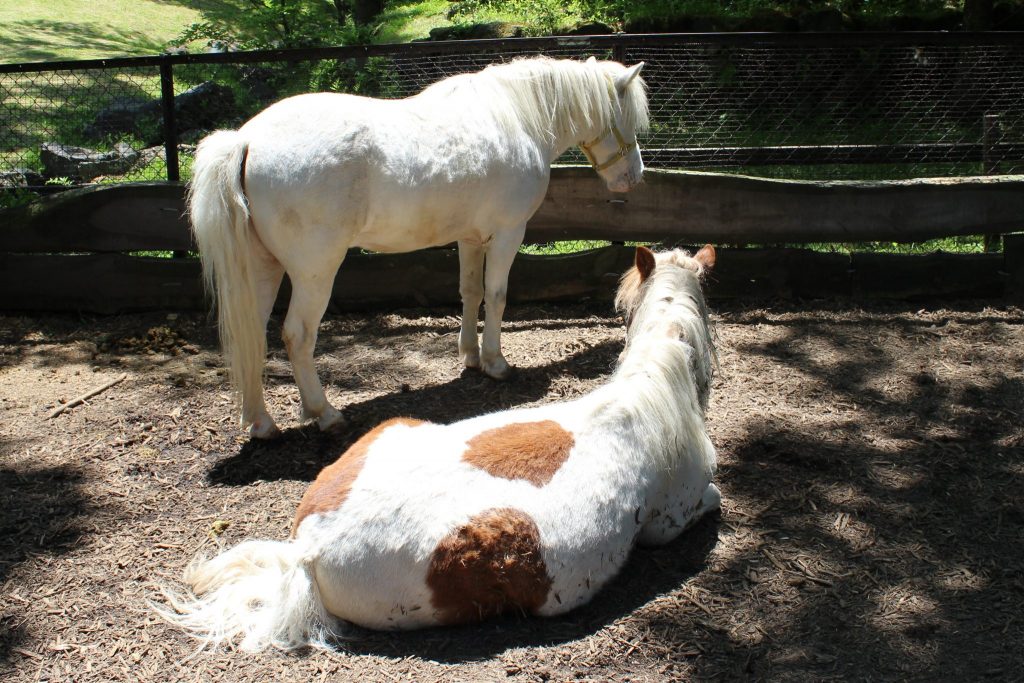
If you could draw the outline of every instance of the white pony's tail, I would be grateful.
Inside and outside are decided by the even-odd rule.
[[[248,204],[243,187],[243,167],[248,151],[248,144],[242,134],[236,131],[223,130],[214,132],[201,141],[196,152],[188,197],[188,204],[193,232],[199,251],[207,293],[216,293],[220,337],[234,388],[245,396],[256,396],[262,389],[262,368],[266,353],[266,338],[258,308],[253,269],[253,242]],[[251,423],[256,416],[242,413],[243,426]],[[243,410],[253,410],[243,402]]]
[[[153,605],[163,618],[203,641],[200,648],[225,642],[237,644],[246,651],[258,651],[270,646],[288,650],[304,646],[329,647],[329,639],[340,637],[335,628],[337,622],[323,607],[308,563],[304,561],[300,547],[291,542],[265,541],[246,541],[212,559],[196,558],[185,571],[184,580],[194,593],[184,598],[165,591],[171,609]]]

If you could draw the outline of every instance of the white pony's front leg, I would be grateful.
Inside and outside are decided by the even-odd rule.
[[[499,380],[506,379],[511,373],[511,368],[501,353],[500,338],[501,324],[505,307],[509,272],[525,232],[525,223],[517,229],[505,232],[499,232],[487,246],[484,285],[485,323],[482,337],[481,358],[481,369],[486,375]]]
[[[460,294],[463,305],[461,328],[458,347],[460,360],[466,368],[480,368],[480,353],[477,329],[479,310],[483,297],[484,248],[480,245],[460,240],[458,246],[460,269]]]
[[[316,271],[301,277],[292,277],[292,294],[283,330],[283,337],[293,369],[293,373],[300,392],[302,408],[301,419],[316,419],[320,430],[325,431],[344,424],[344,417],[328,402],[316,372],[313,355],[320,321],[327,307],[333,287],[335,268],[328,273],[324,270]]]

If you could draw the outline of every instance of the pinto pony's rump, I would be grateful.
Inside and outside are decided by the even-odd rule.
[[[342,421],[342,415],[327,401],[312,359],[319,324],[330,298],[336,273],[350,247],[399,252],[458,242],[463,319],[458,348],[462,362],[500,380],[511,371],[500,349],[500,325],[504,310],[509,271],[528,222],[547,191],[551,162],[572,145],[582,145],[611,192],[626,192],[641,180],[643,166],[635,135],[648,124],[647,99],[639,64],[629,68],[614,62],[556,60],[542,57],[514,61],[446,79],[405,100],[380,100],[333,93],[299,95],[272,105],[236,131],[215,131],[197,149],[189,200],[189,210],[208,288],[216,293],[221,337],[242,406],[242,420],[254,437],[272,437],[278,430],[263,401],[262,375],[266,349],[265,329],[284,273],[288,273],[293,290],[282,332],[301,397],[301,416],[328,430]],[[486,312],[481,343],[476,331],[481,302]]]
[[[716,358],[700,277],[715,261],[710,245],[693,256],[678,250],[658,254],[638,248],[636,265],[622,279],[616,301],[628,320],[625,350],[609,383],[573,401],[493,413],[443,426],[399,417],[369,431],[310,485],[299,506],[289,542],[245,542],[218,557],[195,564],[184,577],[194,595],[173,599],[163,615],[208,642],[237,641],[246,649],[324,645],[345,621],[376,629],[404,629],[471,622],[508,612],[545,616],[562,613],[587,602],[622,567],[635,543],[665,544],[720,504],[720,493],[712,481],[717,461],[703,419]]]

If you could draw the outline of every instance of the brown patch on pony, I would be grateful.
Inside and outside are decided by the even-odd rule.
[[[426,580],[431,593],[431,604],[438,612],[438,619],[443,624],[456,624],[476,622],[512,610],[534,613],[545,603],[552,584],[541,554],[539,529],[528,514],[512,508],[486,510],[442,539],[432,554]]]
[[[368,451],[373,442],[387,429],[396,425],[417,426],[426,422],[409,418],[395,418],[382,423],[363,436],[356,442],[332,464],[324,468],[306,491],[298,507],[291,532],[293,538],[302,521],[309,515],[320,514],[338,509],[345,501],[365,462]]]
[[[516,423],[485,431],[469,440],[462,460],[489,473],[494,477],[526,480],[539,488],[548,483],[566,460],[575,442],[573,435],[556,422],[547,420],[538,422]]]

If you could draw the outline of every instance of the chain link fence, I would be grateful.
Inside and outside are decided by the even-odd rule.
[[[640,141],[647,166],[738,173],[765,177],[828,180],[866,180],[1024,173],[1024,34],[757,34],[633,35],[470,41],[278,52],[184,55],[33,65],[0,65],[0,187],[7,187],[7,205],[18,192],[45,191],[70,185],[188,179],[195,142],[211,129],[237,126],[273,101],[302,92],[329,90],[386,98],[405,97],[444,77],[527,55],[644,61],[651,106],[651,130]],[[558,163],[587,163],[578,150],[572,149]]]

